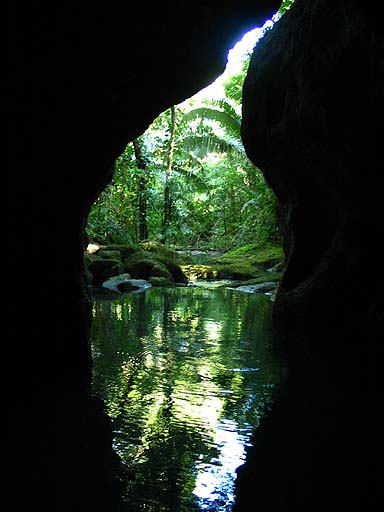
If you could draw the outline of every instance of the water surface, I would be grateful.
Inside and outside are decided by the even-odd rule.
[[[270,351],[271,337],[270,326],[271,302],[264,294],[247,294],[227,289],[207,289],[199,287],[151,288],[144,292],[124,295],[113,300],[95,299],[92,338],[94,363],[93,390],[102,397],[113,423],[114,448],[122,460],[122,474],[127,510],[156,512],[231,511],[234,500],[233,490],[236,470],[245,460],[245,449],[249,445],[252,434],[279,381],[279,366]]]

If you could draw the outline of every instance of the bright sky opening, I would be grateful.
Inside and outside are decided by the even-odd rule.
[[[258,41],[263,35],[265,30],[272,27],[277,19],[276,14],[271,20],[267,20],[263,27],[258,27],[249,31],[243,36],[241,40],[236,43],[233,48],[229,50],[227,64],[224,73],[217,78],[214,82],[195,95],[196,98],[203,97],[209,97],[215,99],[225,98],[223,83],[227,80],[229,76],[234,75],[240,72],[244,61],[253,50]]]

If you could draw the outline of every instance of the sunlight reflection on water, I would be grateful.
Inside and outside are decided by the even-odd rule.
[[[92,350],[94,358],[93,390],[103,398],[113,426],[113,445],[122,462],[126,489],[127,511],[230,512],[233,506],[236,469],[245,462],[245,452],[264,406],[271,398],[275,384],[279,379],[279,368],[269,351],[271,302],[264,296],[236,293],[226,289],[206,290],[197,287],[150,289],[141,294],[123,295],[112,300],[95,300],[92,330]]]
[[[218,423],[216,434],[213,442],[219,449],[220,453],[218,457],[213,459],[210,464],[201,464],[197,466],[198,471],[197,475],[195,488],[193,492],[199,499],[199,506],[203,511],[212,506],[212,502],[219,502],[221,505],[221,510],[230,510],[234,502],[234,484],[236,476],[236,469],[245,462],[245,446],[249,445],[249,441],[252,431],[251,425],[248,425],[248,429],[243,424],[243,431],[248,430],[247,434],[239,434],[239,426],[234,420],[224,419]]]

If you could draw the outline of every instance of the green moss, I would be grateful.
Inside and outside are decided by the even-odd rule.
[[[224,279],[245,280],[254,278],[260,276],[260,270],[249,264],[245,262],[240,262],[227,265],[223,265],[218,267],[217,274],[218,279]]]
[[[173,280],[172,275],[168,269],[164,264],[160,262],[156,262],[154,266],[152,268],[150,272],[150,276],[153,277],[158,277],[165,278],[172,282]]]
[[[124,272],[123,266],[120,260],[110,259],[101,258],[93,255],[87,255],[92,257],[85,258],[86,267],[88,272],[92,273],[92,280],[93,284],[99,284],[109,278],[120,274]]]
[[[172,276],[173,280],[178,283],[187,283],[188,281],[187,277],[183,272],[180,265],[174,259],[164,255],[160,254],[149,253],[145,251],[146,253],[151,254],[152,261],[154,262],[154,265],[158,264],[159,262],[164,265],[168,270]]]
[[[120,261],[122,256],[121,255],[120,251],[116,250],[108,250],[103,248],[96,252],[97,256],[98,256],[104,259],[111,259],[118,260]]]
[[[96,254],[84,253],[84,262],[86,267],[89,268],[89,267],[92,263],[94,261],[98,259],[100,258],[96,255]]]
[[[136,279],[148,279],[150,275],[152,269],[157,263],[150,253],[148,257],[144,254],[142,254],[146,251],[138,251],[138,252],[125,259],[123,263],[124,265],[124,270],[132,275]]]
[[[133,278],[147,280],[152,277],[166,279],[165,283],[187,283],[188,280],[177,262],[178,253],[156,242],[144,242],[140,246],[120,244],[114,244],[103,246],[97,251],[92,254],[85,252],[84,258],[88,274],[87,277],[88,282],[92,279],[93,283],[98,284],[111,277],[127,272],[131,274]]]
[[[240,281],[231,285],[235,287],[240,286],[259,284],[266,282],[278,282],[281,280],[282,276],[282,272],[262,272],[259,277],[246,280],[247,281]]]
[[[146,260],[155,264],[158,259],[151,253],[145,250],[140,249],[135,252],[129,255],[125,258],[124,259],[124,264],[132,264],[137,263],[141,261]]]
[[[153,276],[149,278],[149,280],[150,284],[155,287],[168,287],[173,285],[175,283],[169,279],[165,277],[161,277]]]
[[[211,266],[205,265],[193,264],[191,265],[182,265],[181,267],[184,273],[190,281],[194,281],[198,279],[208,280],[212,280],[217,278],[217,268]]]
[[[165,277],[177,283],[187,283],[188,279],[183,272],[180,266],[171,259],[160,254],[152,253],[146,250],[140,249],[124,260],[124,267],[126,271],[132,274],[135,278],[148,279],[155,271],[155,277]]]
[[[223,255],[215,258],[210,261],[211,264],[230,266],[236,265],[243,268],[242,272],[245,270],[245,265],[257,267],[264,269],[274,265],[284,260],[284,255],[282,247],[269,243],[261,245],[255,244],[251,244],[229,251]]]
[[[141,248],[162,258],[166,258],[166,259],[175,263],[187,263],[191,260],[187,256],[183,255],[176,251],[156,241],[146,241],[139,244]]]
[[[100,248],[95,254],[97,255],[107,251],[107,252],[111,251],[120,253],[119,254],[121,259],[125,259],[139,250],[139,247],[134,245],[124,244],[109,244],[111,245],[101,246]]]

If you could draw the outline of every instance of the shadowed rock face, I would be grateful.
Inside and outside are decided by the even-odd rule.
[[[249,158],[261,168],[280,201],[287,259],[287,268],[276,298],[274,313],[277,346],[290,362],[284,391],[262,426],[249,455],[249,464],[240,471],[236,512],[248,510],[246,500],[253,500],[254,505],[280,511],[323,510],[330,506],[358,510],[373,508],[382,502],[380,490],[382,473],[378,463],[383,453],[380,404],[382,393],[381,365],[383,316],[381,305],[382,276],[368,277],[367,269],[372,268],[372,250],[381,233],[380,181],[384,163],[380,142],[384,84],[383,35],[376,14],[360,1],[296,1],[294,6],[255,49],[244,87],[242,136]]]
[[[257,46],[244,88],[242,134],[248,155],[261,169],[281,202],[288,263],[275,312],[285,330],[292,323],[297,338],[296,314],[300,316],[305,309],[312,311],[309,322],[300,322],[302,331],[321,328],[325,310],[336,324],[346,322],[352,317],[364,329],[377,320],[371,307],[353,299],[357,289],[371,297],[377,290],[375,280],[366,279],[364,272],[370,266],[372,245],[380,230],[379,191],[374,185],[380,176],[383,163],[379,139],[383,103],[382,38],[375,14],[354,1],[322,2],[307,3],[297,0],[296,4],[267,37]]]

